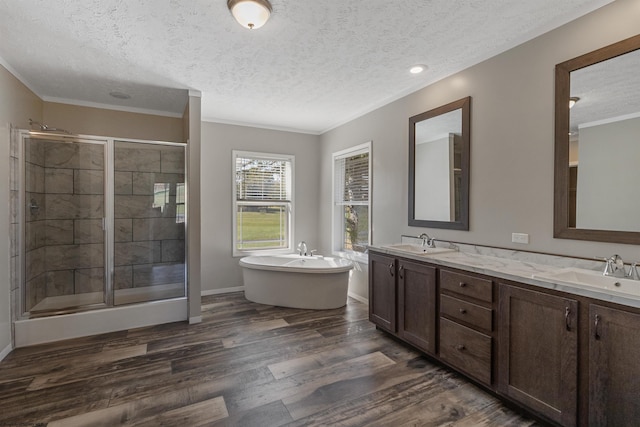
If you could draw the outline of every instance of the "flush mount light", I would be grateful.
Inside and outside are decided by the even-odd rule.
[[[270,16],[272,9],[272,7],[268,0],[228,0],[227,5],[233,16],[239,24],[246,28],[255,29],[262,27],[266,23]]]
[[[109,95],[115,98],[124,100],[132,98],[130,97],[132,96],[128,94],[123,92],[117,91],[113,91],[109,93]]]
[[[569,105],[570,110],[580,99],[579,97],[570,97],[569,104]]]

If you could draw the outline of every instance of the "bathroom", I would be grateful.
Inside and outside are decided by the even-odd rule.
[[[371,141],[372,179],[371,209],[373,245],[398,242],[401,235],[418,235],[425,232],[438,239],[526,251],[557,254],[584,258],[605,257],[618,253],[626,262],[640,261],[639,245],[554,238],[554,68],[556,64],[637,34],[640,7],[637,1],[619,0],[585,16],[522,44],[515,42],[512,49],[479,63],[323,132],[298,132],[208,121],[200,112],[200,95],[196,90],[180,94],[186,113],[171,117],[64,104],[40,99],[4,67],[0,67],[0,90],[7,102],[0,106],[0,170],[10,171],[9,122],[21,129],[28,129],[28,118],[83,135],[102,135],[114,138],[178,142],[190,141],[187,156],[189,225],[187,229],[188,298],[178,310],[177,318],[197,323],[200,315],[200,297],[242,290],[242,271],[232,251],[232,167],[231,154],[233,150],[290,154],[295,156],[295,222],[291,225],[294,242],[304,240],[321,254],[330,255],[335,251],[332,240],[332,203],[333,153]],[[409,226],[407,221],[408,189],[407,177],[409,117],[468,96],[472,98],[469,230],[435,229]],[[8,243],[0,251],[0,270],[5,272],[0,284],[0,290],[12,298],[0,300],[0,352],[5,357],[12,345],[13,309],[19,291],[9,276],[12,258]],[[368,263],[356,261],[349,288],[350,296],[366,301],[368,297]],[[8,242],[16,226],[7,202],[0,209],[0,234]],[[10,201],[11,189],[7,178],[0,185],[0,197]],[[528,244],[512,243],[512,232],[529,235]]]
[[[214,281],[203,282],[201,292],[210,294],[242,286],[241,270],[229,249],[231,238],[231,207],[218,201],[231,199],[231,188],[226,179],[231,173],[231,160],[217,153],[228,153],[235,149],[295,154],[298,173],[296,177],[296,206],[294,232],[297,240],[305,240],[321,253],[331,254],[331,154],[372,140],[373,182],[373,243],[396,242],[402,234],[418,235],[425,230],[408,227],[404,212],[407,204],[408,117],[471,94],[473,100],[470,231],[439,230],[430,232],[441,239],[585,257],[604,256],[619,253],[628,263],[638,257],[634,246],[553,238],[553,68],[555,64],[589,50],[621,40],[634,31],[621,25],[602,25],[592,40],[582,40],[573,36],[581,31],[579,20],[485,62],[467,69],[320,135],[290,132],[202,121],[201,152],[204,166],[199,178],[204,184],[199,202],[203,213],[200,258],[202,262],[202,277],[215,277]],[[22,107],[5,113],[23,128],[28,128],[28,117],[81,134],[117,136],[138,139],[181,141],[182,124],[180,119],[145,115],[138,116],[139,129],[119,130],[113,112],[46,102],[42,111],[41,101],[16,94]],[[350,293],[367,298],[366,274],[355,271]],[[530,243],[524,246],[510,242],[513,232],[530,234]],[[87,120],[71,119],[77,110],[92,113]],[[593,15],[598,21],[611,22],[603,9]],[[635,5],[622,3],[617,9],[633,9]],[[7,306],[2,312],[7,321],[10,317]],[[547,42],[569,39],[571,43]]]

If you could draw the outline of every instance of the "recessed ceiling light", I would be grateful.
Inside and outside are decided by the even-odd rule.
[[[115,98],[124,100],[132,98],[130,97],[132,96],[128,94],[123,92],[115,91],[113,91],[109,93],[110,95],[111,96]]]
[[[422,72],[427,69],[427,66],[425,65],[416,65],[412,67],[411,67],[409,71],[413,74],[418,74]]]

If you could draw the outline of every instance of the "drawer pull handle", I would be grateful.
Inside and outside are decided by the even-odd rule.
[[[467,313],[467,310],[463,308],[460,308],[459,310],[460,314],[464,314],[463,315]]]
[[[403,273],[404,267],[405,266],[401,265],[398,272],[399,278],[402,280],[404,280]]]
[[[595,340],[600,340],[601,337],[599,332],[598,332],[600,320],[600,317],[597,313],[595,316],[594,329]]]
[[[464,282],[460,282],[459,285],[461,287],[466,287],[467,284]]]
[[[389,270],[391,277],[394,277],[394,263],[391,263],[389,266]]]
[[[565,310],[565,326],[567,331],[571,331],[570,321],[569,317],[571,312],[570,307],[566,307]]]
[[[464,345],[462,344],[460,344],[456,346],[456,349],[459,351],[464,351],[466,349]]]

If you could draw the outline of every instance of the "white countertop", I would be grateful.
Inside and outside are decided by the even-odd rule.
[[[610,292],[603,290],[564,283],[559,283],[533,278],[537,274],[554,273],[570,267],[574,267],[594,270],[604,263],[581,259],[498,249],[465,245],[464,250],[425,255],[412,253],[381,246],[374,245],[369,248],[376,252],[458,269],[522,283],[543,288],[550,289],[633,307],[640,308],[640,297],[621,293]],[[640,280],[637,285],[640,289]]]

